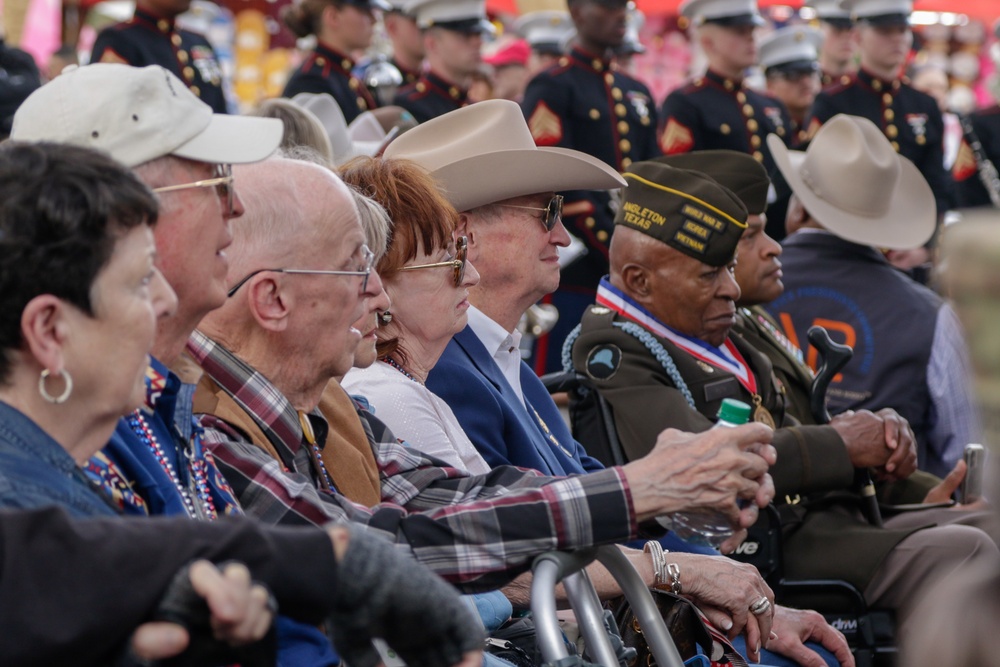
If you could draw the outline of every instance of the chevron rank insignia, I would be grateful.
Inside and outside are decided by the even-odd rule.
[[[689,152],[694,146],[694,139],[691,130],[673,118],[671,118],[666,125],[663,134],[661,142],[661,147],[664,153],[669,155]]]
[[[558,115],[549,108],[545,102],[540,102],[528,120],[528,126],[536,144],[540,146],[551,146],[559,143],[563,136],[562,122]]]

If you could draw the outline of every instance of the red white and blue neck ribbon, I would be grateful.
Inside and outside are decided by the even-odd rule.
[[[757,380],[746,361],[728,336],[722,347],[715,347],[706,342],[679,332],[664,324],[645,308],[612,285],[606,277],[600,281],[596,300],[597,304],[608,308],[647,329],[659,337],[666,339],[698,360],[731,374],[753,395],[757,394]]]

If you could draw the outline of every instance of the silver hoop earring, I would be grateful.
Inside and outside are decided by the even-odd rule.
[[[384,326],[389,324],[392,322],[393,316],[390,311],[384,311],[378,314],[378,318],[381,325]]]
[[[53,396],[47,391],[46,384],[46,380],[50,377],[51,373],[48,369],[44,369],[40,375],[38,386],[39,393],[45,400],[53,404],[61,404],[67,401],[72,392],[73,386],[73,381],[71,376],[65,369],[61,369],[57,372],[59,377],[63,379],[65,387],[61,394],[57,396]]]

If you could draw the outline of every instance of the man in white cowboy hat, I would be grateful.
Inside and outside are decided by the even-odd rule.
[[[880,129],[867,119],[839,114],[820,129],[805,153],[776,149],[779,167],[794,193],[787,220],[799,230],[785,240],[783,256],[785,293],[767,307],[781,321],[790,340],[805,342],[807,328],[820,321],[841,341],[854,347],[854,357],[828,391],[832,413],[875,406],[892,406],[909,421],[917,437],[920,468],[940,476],[947,475],[958,462],[967,443],[978,441],[979,430],[971,396],[967,351],[953,310],[942,298],[892,269],[879,249],[909,249],[925,244],[935,230],[934,194],[914,164],[896,153]]]
[[[427,386],[448,403],[472,442],[491,466],[514,465],[557,476],[590,473],[604,469],[572,436],[556,405],[530,367],[520,359],[516,326],[523,311],[558,285],[557,249],[570,240],[558,213],[560,201],[554,191],[575,187],[620,188],[623,179],[603,162],[578,151],[556,148],[536,148],[516,104],[490,100],[436,119],[402,136],[387,149],[386,158],[407,158],[423,165],[440,183],[445,196],[460,212],[460,232],[469,238],[469,259],[480,273],[480,283],[470,290],[469,325],[453,339],[427,379]],[[801,638],[810,637],[842,655],[848,652],[837,633],[824,633],[816,615],[778,607],[774,615],[775,632],[790,641],[783,648],[809,653]],[[691,547],[674,538],[668,548],[686,563],[681,567],[699,578],[721,567],[717,580],[725,579],[734,562],[692,555]],[[747,637],[751,658],[759,656],[752,636]],[[749,581],[756,581],[756,571],[743,570]],[[744,592],[732,593],[738,605]]]
[[[834,83],[847,83],[850,79],[849,74],[855,70],[854,57],[856,46],[853,38],[854,24],[850,12],[842,8],[839,0],[807,0],[804,5],[814,10],[822,32],[822,43],[819,50],[819,61],[822,87],[826,87]]]
[[[817,50],[822,40],[822,33],[807,26],[796,25],[778,29],[762,41],[759,47],[759,65],[764,70],[768,93],[785,105],[793,124],[791,145],[797,145],[804,140],[804,125],[807,115],[820,88],[820,80]]]
[[[807,126],[807,134],[812,137],[821,125],[837,114],[851,114],[867,118],[879,128],[895,151],[915,164],[934,192],[936,212],[939,218],[953,205],[954,183],[944,167],[943,147],[944,125],[940,109],[932,97],[913,88],[903,79],[901,70],[907,59],[912,45],[913,35],[909,22],[913,0],[844,0],[841,4],[858,24],[856,36],[860,57],[860,69],[847,83],[835,85],[817,95]],[[915,258],[914,264],[922,263]]]
[[[540,73],[527,85],[522,106],[532,136],[538,146],[571,148],[598,158],[619,172],[633,162],[652,158],[660,153],[656,140],[657,123],[655,102],[647,86],[612,66],[613,55],[626,39],[629,2],[625,0],[569,0],[568,8],[577,33],[574,47],[551,68]],[[547,298],[559,311],[560,317],[553,329],[536,343],[534,365],[538,373],[559,370],[562,341],[590,302],[600,278],[607,272],[607,250],[613,228],[614,204],[607,191],[565,190],[565,228],[586,246],[588,252],[565,266],[559,290]]]
[[[468,90],[474,74],[478,71],[482,61],[481,49],[484,36],[495,31],[487,19],[484,0],[416,0],[407,7],[423,36],[427,65],[426,70],[416,83],[404,87],[397,93],[394,103],[408,111],[421,123],[468,104]]]
[[[680,7],[681,13],[689,22],[695,40],[706,57],[708,68],[706,73],[674,91],[666,98],[660,113],[661,128],[660,144],[664,153],[669,155],[707,149],[730,149],[750,154],[773,173],[774,164],[764,140],[768,134],[776,134],[787,143],[792,139],[792,125],[785,106],[777,100],[748,88],[744,81],[746,70],[757,63],[756,28],[764,24],[755,0],[686,0]]]

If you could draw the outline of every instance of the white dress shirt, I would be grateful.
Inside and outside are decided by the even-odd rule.
[[[468,324],[490,354],[506,379],[516,393],[519,399],[524,403],[524,398],[520,380],[520,373],[522,360],[519,347],[521,339],[520,331],[509,332],[496,322],[471,305],[468,311]]]

